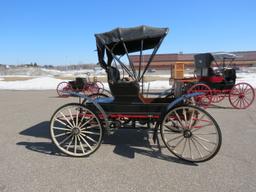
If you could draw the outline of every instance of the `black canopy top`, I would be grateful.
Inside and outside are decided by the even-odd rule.
[[[201,53],[203,54],[198,54],[194,55],[195,63],[196,68],[207,68],[211,66],[211,62],[214,61],[214,58],[212,54],[210,53]]]
[[[154,48],[161,44],[161,42],[168,32],[168,28],[159,28],[146,26],[142,25],[137,27],[127,28],[116,28],[111,31],[103,33],[95,34],[99,61],[100,65],[104,68],[111,65],[114,55],[119,55],[121,56],[133,52],[141,51]],[[107,61],[108,62],[104,61],[104,56],[106,52],[107,57]]]
[[[211,67],[212,63],[212,61],[216,61],[215,62],[218,66],[217,61],[218,60],[222,60],[224,62],[223,60],[227,59],[232,61],[233,60],[238,57],[234,54],[232,53],[228,53],[222,52],[224,53],[205,53],[194,55],[195,60],[195,64],[196,68],[206,68]]]
[[[114,29],[111,31],[103,33],[95,34],[97,45],[98,51],[104,51],[98,49],[104,49],[104,46],[108,46],[109,49],[116,55],[123,55],[126,53],[125,48],[124,48],[122,43],[125,42],[126,44],[127,49],[128,53],[133,52],[140,51],[141,49],[141,40],[144,40],[143,46],[143,50],[154,48],[162,38],[163,37],[168,33],[168,28],[159,28],[146,26],[141,26],[129,28],[118,28]]]

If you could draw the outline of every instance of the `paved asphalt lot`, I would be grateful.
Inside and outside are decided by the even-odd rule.
[[[61,105],[75,100],[71,98],[65,99],[56,97],[55,91],[0,91],[0,173],[0,192],[33,191],[72,191],[76,192],[89,191],[99,192],[108,191],[112,192],[117,191],[156,191],[184,191],[188,192],[209,191],[215,192],[220,191],[233,191],[256,192],[256,102],[247,110],[236,110],[229,108],[229,103],[224,103],[225,109],[217,107],[208,110],[214,117],[220,125],[223,136],[223,142],[220,152],[210,161],[198,164],[190,164],[179,160],[166,151],[160,154],[157,148],[152,142],[151,136],[144,131],[128,130],[117,131],[114,135],[107,137],[97,152],[87,158],[79,158],[67,157],[61,154],[50,141],[48,128],[49,120],[54,111]]]

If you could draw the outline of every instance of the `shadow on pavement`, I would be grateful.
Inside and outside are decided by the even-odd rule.
[[[18,142],[17,145],[25,146],[27,149],[38,152],[50,155],[64,156],[66,155],[61,154],[57,147],[50,141],[48,142],[33,142],[21,141],[23,142]],[[35,137],[41,138],[45,138],[50,139],[49,125],[49,121],[44,121],[24,130],[19,133],[21,135]]]
[[[124,157],[132,159],[135,158],[135,153],[139,154],[154,158],[172,162],[193,166],[197,166],[197,164],[189,162],[184,161],[172,156],[166,155],[160,152],[163,147],[156,144],[151,144],[150,141],[149,134],[148,130],[142,129],[119,129],[114,132],[114,134],[109,135],[105,135],[103,140],[102,145],[114,145],[115,147],[113,151],[114,153]],[[28,149],[37,152],[43,153],[48,155],[63,156],[67,157],[66,155],[60,152],[60,151],[51,141],[47,142],[33,142],[23,141],[16,144],[19,145],[24,146]],[[44,138],[50,139],[49,126],[49,121],[45,121],[24,130],[19,133],[21,135],[29,136],[33,137]]]

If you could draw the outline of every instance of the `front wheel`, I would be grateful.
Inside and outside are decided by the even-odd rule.
[[[169,151],[179,158],[187,161],[194,162],[201,162],[206,161],[212,158],[216,155],[220,148],[222,140],[221,132],[219,127],[217,123],[211,115],[204,110],[198,107],[194,106],[182,106],[172,109],[166,113],[162,122],[160,130],[162,139],[165,145]]]
[[[68,155],[79,157],[80,156],[86,156],[91,154],[96,151],[99,147],[101,143],[103,134],[103,129],[99,119],[96,114],[84,106],[84,105],[73,103],[67,104],[59,108],[53,115],[50,122],[50,133],[53,143],[64,153]]]

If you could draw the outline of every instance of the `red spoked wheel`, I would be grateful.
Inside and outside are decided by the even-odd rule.
[[[195,97],[194,98],[196,105],[206,108],[211,104],[212,100],[212,92],[211,88],[208,85],[201,83],[197,84],[195,84],[191,87],[190,88],[187,92],[188,93],[193,93],[200,92],[204,93],[204,95],[200,95]]]
[[[218,103],[222,101],[225,97],[225,93],[224,93],[220,90],[212,90],[212,103]]]
[[[67,82],[63,82],[59,83],[56,90],[57,92],[60,97],[68,97],[69,95],[69,94],[65,92],[70,91],[72,91],[72,89],[71,85]]]
[[[246,83],[239,83],[235,85],[234,85],[232,89],[230,90],[229,97],[230,104],[235,108],[238,109],[245,109],[249,107],[253,102],[255,97],[255,92],[253,88],[250,84]]]

